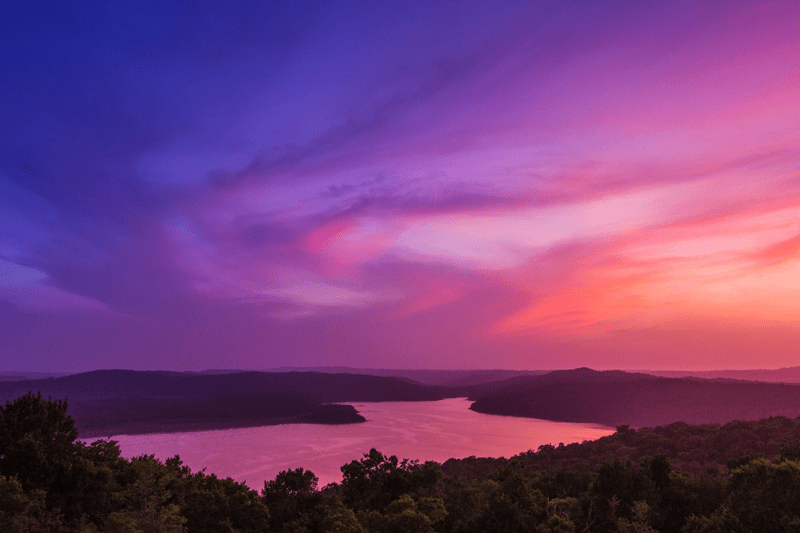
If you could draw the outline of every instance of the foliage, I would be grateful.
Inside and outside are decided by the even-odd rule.
[[[15,478],[7,478],[0,475],[0,524],[4,526],[3,531],[8,533],[41,532],[50,531],[59,527],[60,523],[59,517],[54,515],[46,510],[45,499],[45,493],[40,490],[25,492],[20,482]]]
[[[177,456],[162,462],[149,455],[123,459],[116,442],[100,440],[88,444],[78,441],[71,419],[66,414],[66,403],[28,394],[0,409],[0,532],[127,533],[252,533],[270,531],[303,533],[466,533],[492,531],[546,533],[743,533],[800,531],[800,421],[780,418],[721,426],[673,425],[655,430],[620,428],[616,435],[590,443],[556,447],[548,445],[508,460],[471,458],[446,462],[444,471],[437,463],[401,460],[372,449],[360,459],[342,466],[343,482],[319,489],[317,476],[302,468],[284,471],[265,483],[261,494],[231,479],[189,470]]]
[[[258,494],[243,484],[200,472],[193,475],[176,457],[163,463],[148,455],[127,460],[122,458],[117,442],[100,440],[87,445],[78,440],[72,419],[66,415],[66,402],[45,400],[39,395],[28,394],[0,409],[0,531],[22,532],[51,531],[98,533],[124,532],[139,533],[228,532],[246,533],[266,531],[270,514]]]
[[[301,468],[291,470],[281,471],[274,480],[266,481],[260,496],[265,506],[269,508],[272,519],[270,523],[273,529],[280,530],[287,524],[293,521],[297,522],[301,517],[309,514],[319,504],[320,496],[317,491],[318,479],[312,472]]]
[[[356,510],[383,510],[390,504],[405,494],[413,494],[422,496],[435,494],[435,488],[442,475],[439,465],[433,462],[427,462],[423,464],[405,459],[400,462],[396,456],[385,456],[373,448],[359,461],[353,461],[341,467],[343,478],[341,486],[344,501]]]
[[[41,394],[28,393],[15,401],[6,403],[5,407],[0,407],[0,475],[19,477],[25,490],[43,490],[48,491],[59,488],[69,478],[71,471],[71,462],[77,451],[76,441],[78,432],[74,427],[74,421],[66,415],[67,405],[66,401],[46,401],[41,398]]]

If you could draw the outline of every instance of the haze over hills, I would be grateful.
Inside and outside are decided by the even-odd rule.
[[[61,377],[69,375],[71,373],[60,373],[38,372],[3,371],[5,372],[0,372],[0,382],[32,380],[39,379],[45,379],[51,377]]]
[[[319,366],[313,367],[287,366],[259,370],[255,372],[277,373],[298,372],[313,372],[331,374],[350,374],[367,375],[408,379],[426,385],[455,386],[465,386],[502,380],[518,376],[546,374],[551,370],[515,370],[493,369],[466,370],[446,369],[399,369],[359,368],[343,366]],[[63,377],[71,374],[65,373],[29,372],[8,371],[0,373],[0,382],[45,379],[49,377]],[[199,375],[219,375],[252,372],[254,370],[238,369],[210,369],[202,371],[195,371],[173,372],[182,374]]]
[[[681,371],[677,370],[639,370],[638,372],[664,377],[696,377],[710,379],[720,378],[753,381],[773,382],[796,383],[800,382],[800,366],[772,369],[732,370]]]
[[[546,370],[515,370],[493,369],[467,370],[441,369],[397,369],[357,368],[341,366],[333,367],[284,367],[268,369],[265,371],[272,372],[305,371],[332,373],[363,374],[369,375],[409,379],[425,385],[432,385],[450,387],[460,387],[505,380],[514,377],[545,374],[552,371]]]
[[[365,368],[342,366],[285,366],[258,370],[240,369],[210,369],[202,371],[185,371],[176,373],[207,375],[216,375],[249,372],[253,371],[274,373],[297,372],[307,372],[355,374],[405,378],[427,385],[466,386],[523,376],[548,374],[554,370],[528,370],[482,369],[463,370],[453,369],[399,369]],[[731,379],[753,381],[795,383],[800,382],[800,366],[773,369],[760,369],[738,370],[725,369],[711,370],[650,370],[644,369],[628,370],[624,372],[654,375],[662,377],[697,377],[707,379]],[[49,377],[63,377],[74,373],[60,372],[31,372],[10,370],[0,372],[0,382],[45,379]]]

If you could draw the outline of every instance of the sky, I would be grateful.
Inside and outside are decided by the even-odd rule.
[[[375,2],[29,2],[6,8],[0,24],[0,370],[70,372],[107,368],[186,370],[338,365],[369,368],[646,369],[774,368],[800,365],[800,11],[798,2],[505,1]]]

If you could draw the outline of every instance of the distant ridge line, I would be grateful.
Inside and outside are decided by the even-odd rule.
[[[192,370],[151,370],[151,372],[160,372],[197,375],[220,375],[250,372],[267,372],[271,373],[294,372],[307,372],[356,374],[409,379],[430,385],[450,385],[455,386],[475,384],[491,381],[499,381],[516,377],[541,375],[569,369],[541,370],[476,369],[412,369],[360,368],[345,366],[282,366],[262,369],[220,369]],[[738,370],[727,369],[709,370],[663,370],[629,369],[623,372],[647,374],[655,376],[672,378],[693,377],[705,379],[724,379],[778,383],[800,383],[800,366],[773,369],[760,369]],[[9,370],[0,372],[0,382],[12,382],[62,377],[86,372],[38,372]]]
[[[694,377],[706,379],[728,379],[750,381],[757,381],[775,383],[800,383],[800,366],[774,369],[730,370],[683,371],[679,370],[639,370],[630,372],[639,372],[661,377],[679,378],[682,377]]]

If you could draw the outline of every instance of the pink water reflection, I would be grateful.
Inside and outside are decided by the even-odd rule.
[[[443,462],[452,457],[508,457],[544,444],[570,443],[596,439],[613,433],[614,429],[602,426],[480,414],[469,410],[470,402],[463,397],[431,402],[394,402],[353,404],[368,421],[362,424],[335,426],[300,424],[185,433],[115,436],[125,458],[150,453],[163,460],[176,454],[194,471],[204,468],[220,477],[231,477],[258,489],[281,470],[300,467],[312,470],[320,479],[320,485],[341,480],[340,466],[362,456],[373,446],[385,454],[405,458]]]

